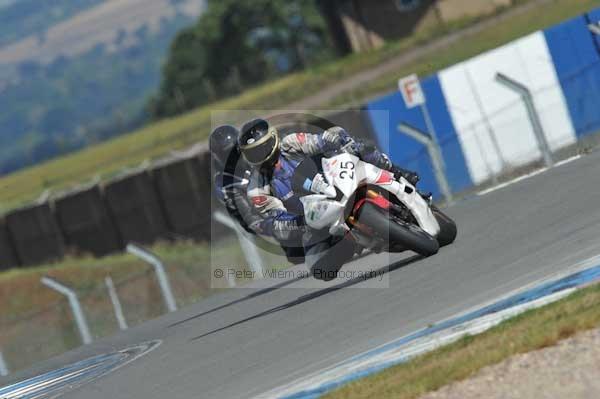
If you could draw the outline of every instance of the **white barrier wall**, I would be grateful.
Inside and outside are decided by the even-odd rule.
[[[495,77],[498,71],[526,85],[533,93],[536,106],[550,146],[553,150],[575,142],[576,136],[569,112],[543,32],[537,32],[506,45],[490,51],[441,71],[439,77],[450,115],[457,132],[471,178],[476,185],[502,170],[506,166],[515,167],[528,163],[541,157],[525,107],[517,94],[496,82]]]

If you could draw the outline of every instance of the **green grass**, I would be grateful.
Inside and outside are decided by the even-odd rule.
[[[212,110],[269,109],[280,109],[294,101],[316,92],[324,87],[344,80],[356,73],[373,67],[416,46],[473,23],[480,18],[467,18],[445,26],[425,29],[413,37],[388,44],[382,48],[371,52],[351,55],[337,61],[285,77],[252,89],[239,96],[203,107],[182,116],[157,122],[137,131],[60,158],[23,170],[0,179],[0,210],[7,210],[36,198],[42,191],[49,188],[56,190],[100,176],[106,179],[124,168],[134,166],[146,160],[163,156],[171,150],[180,148],[206,138],[210,129],[210,114]],[[416,63],[345,94],[322,106],[326,107],[360,101],[372,95],[394,87],[397,77],[410,71],[426,74],[507,42],[517,37],[579,14],[600,4],[600,0],[555,0],[552,4],[529,12],[507,23],[492,27],[468,40],[463,40],[450,48],[429,55]]]
[[[78,294],[92,333],[96,338],[116,333],[118,329],[104,283],[105,276],[111,276],[117,288],[126,319],[131,327],[166,312],[154,274],[150,266],[128,254],[119,254],[98,259],[90,258],[68,258],[61,262],[28,269],[16,269],[0,273],[0,346],[11,369],[15,371],[79,346],[80,342],[68,304],[64,297],[39,283],[42,276],[50,276],[73,288]],[[164,260],[171,285],[179,306],[193,302],[218,290],[210,287],[210,250],[206,244],[198,245],[191,242],[157,244],[151,248]],[[232,262],[240,262],[242,258],[239,249],[229,245],[227,258]]]
[[[99,290],[105,291],[104,276],[111,276],[116,284],[153,271],[150,266],[139,259],[127,253],[120,253],[100,258],[86,257],[68,257],[61,261],[30,268],[11,269],[0,273],[0,302],[2,309],[0,316],[0,326],[13,320],[27,318],[28,314],[39,311],[49,304],[55,302],[61,298],[58,294],[44,287],[40,282],[41,276],[50,276],[68,285],[84,296]],[[246,264],[244,256],[235,238],[221,240],[212,246],[206,242],[199,243],[192,241],[161,242],[149,247],[164,263],[173,285],[173,289],[178,301],[181,305],[193,302],[211,293],[211,264],[218,260],[219,264],[244,269]],[[275,268],[287,267],[288,263],[281,254],[276,253],[267,255],[263,254],[264,267]]]
[[[116,286],[129,327],[157,317],[166,312],[165,306],[152,267],[129,254],[118,254],[101,258],[68,258],[60,262],[33,268],[11,270],[0,273],[0,346],[12,370],[21,369],[80,345],[79,336],[74,327],[71,313],[65,298],[40,283],[41,276],[50,276],[73,288],[78,294],[92,333],[96,338],[111,335],[118,330],[104,282],[105,276],[111,276]],[[241,270],[245,268],[244,256],[234,239],[220,241],[211,247],[207,244],[184,241],[172,243],[159,243],[150,248],[164,261],[170,283],[178,305],[184,306],[228,287],[224,279],[211,280],[211,263],[219,260],[215,267],[234,267]],[[289,265],[279,254],[263,256],[263,263],[270,268],[281,268]],[[243,276],[236,281],[240,286],[245,281]]]
[[[72,287],[79,293],[84,296],[99,289],[104,289],[104,276],[111,276],[116,284],[133,276],[149,272],[151,267],[129,254],[122,253],[101,258],[83,257],[69,257],[62,261],[31,268],[13,269],[0,273],[0,300],[3,310],[0,316],[0,324],[27,317],[30,313],[39,311],[49,304],[55,302],[61,298],[58,294],[44,287],[40,282],[41,276],[50,276]],[[178,277],[193,279],[201,285],[197,291],[195,299],[208,294],[208,285],[210,273],[210,249],[207,244],[198,244],[191,242],[179,242],[175,243],[159,243],[151,248],[163,260],[170,272],[179,273]],[[243,259],[237,248],[230,248],[233,263]],[[187,298],[178,295],[181,303],[188,302]],[[174,281],[177,286],[180,281]]]
[[[346,92],[329,102],[328,106],[332,107],[349,104],[358,104],[373,95],[391,92],[395,89],[399,77],[412,73],[416,73],[422,76],[430,74],[457,63],[536,31],[581,14],[600,5],[600,0],[555,0],[541,10],[537,8],[513,17],[510,21],[495,26],[491,29],[487,29],[470,36],[437,52],[432,56],[428,56],[407,65],[392,73],[386,74],[354,90]]]
[[[528,352],[554,345],[560,340],[570,337],[576,333],[600,326],[600,285],[595,285],[584,289],[560,301],[515,317],[480,335],[466,337],[457,342],[416,358],[406,363],[390,368],[372,376],[351,383],[324,396],[328,399],[390,398],[401,399],[417,398],[427,392],[434,391],[450,383],[468,378],[484,367],[495,364],[516,354]]]

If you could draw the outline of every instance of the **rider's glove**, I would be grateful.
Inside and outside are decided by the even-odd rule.
[[[336,150],[341,148],[354,140],[344,129],[338,126],[334,126],[324,131],[322,135],[322,139],[326,144],[328,148]]]
[[[341,147],[342,151],[359,157],[360,159],[364,150],[364,144],[361,142],[351,139],[350,141]]]
[[[260,217],[256,217],[248,223],[248,228],[245,230],[252,234],[256,235],[257,234],[263,234],[263,223],[264,219]]]
[[[321,173],[317,173],[313,178],[310,186],[310,191],[319,194],[323,194],[327,196],[332,198],[336,197],[336,193],[335,188],[329,185]]]

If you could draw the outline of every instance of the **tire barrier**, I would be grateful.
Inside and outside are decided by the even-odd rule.
[[[12,238],[9,233],[4,219],[0,219],[0,271],[9,269],[19,265],[19,262],[17,258],[12,240]]]
[[[54,205],[56,216],[65,238],[65,243],[69,248],[79,252],[90,253],[96,256],[102,256],[117,251],[122,250],[124,246],[105,202],[99,186],[94,186],[75,191],[55,200]]]
[[[190,237],[202,240],[210,240],[211,201],[209,192],[210,182],[210,176],[209,155],[207,149],[203,148],[202,150],[191,154],[165,160],[155,165],[151,172],[156,185],[170,231],[174,237]]]
[[[106,202],[112,214],[121,238],[124,243],[134,242],[145,244],[151,243],[158,239],[168,238],[169,231],[159,197],[151,176],[147,171],[141,171],[116,178],[105,185],[103,191]]]
[[[64,256],[65,250],[63,237],[56,221],[49,203],[33,205],[15,210],[6,215],[5,218],[8,231],[12,238],[15,251],[21,265],[26,266],[33,265],[54,260],[58,260]]]

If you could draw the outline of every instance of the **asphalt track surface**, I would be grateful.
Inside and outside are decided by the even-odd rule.
[[[405,253],[391,257],[388,288],[362,288],[372,282],[362,280],[324,283],[313,289],[292,288],[306,281],[286,281],[274,287],[230,290],[117,335],[70,352],[0,381],[0,386],[95,355],[153,339],[163,339],[163,344],[147,355],[108,375],[66,394],[64,398],[106,399],[248,398],[334,364],[354,355],[462,312],[555,273],[600,253],[600,154],[598,152],[486,195],[473,197],[446,209],[447,213],[457,221],[459,232],[458,240],[434,257],[423,259]],[[373,255],[356,261],[346,267],[355,268],[359,263],[385,267],[387,256]],[[270,284],[264,281],[257,286]]]

